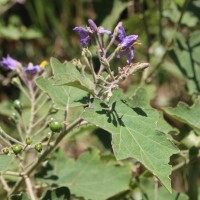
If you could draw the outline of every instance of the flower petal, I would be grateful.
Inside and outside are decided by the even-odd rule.
[[[126,37],[125,37],[121,43],[120,46],[124,49],[133,45],[133,43],[137,41],[138,35],[131,35]]]
[[[2,58],[4,59],[0,62],[0,66],[1,65],[6,68],[11,70],[15,70],[16,69],[19,64],[20,66],[20,62],[19,62],[8,55],[7,56],[6,58]]]
[[[119,33],[116,39],[117,39],[117,40],[120,44],[124,39],[126,37],[126,33],[124,28],[121,22],[118,24]]]
[[[101,29],[97,32],[102,35],[105,34],[111,35],[112,32],[108,30],[102,29]]]

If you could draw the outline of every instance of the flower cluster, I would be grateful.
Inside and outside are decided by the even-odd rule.
[[[118,49],[117,58],[119,58],[122,56],[126,56],[127,58],[127,63],[130,65],[134,58],[134,45],[139,44],[137,41],[138,37],[138,35],[131,35],[127,36],[124,28],[121,22],[119,23],[115,29],[116,31],[117,29],[117,34],[111,32],[111,31],[103,29],[102,27],[97,27],[97,26],[90,18],[88,21],[89,27],[86,27],[86,29],[80,26],[74,28],[73,30],[79,33],[80,37],[80,42],[83,47],[85,47],[89,45],[93,37],[96,40],[95,35],[100,35],[102,38],[104,34],[105,34],[109,35],[111,40],[112,40],[113,36],[116,43],[117,42],[119,48]],[[104,50],[105,50],[105,47],[100,48]]]
[[[0,60],[0,65],[9,70],[13,71],[15,70],[19,72],[22,78],[25,82],[30,81],[31,81],[40,73],[44,71],[44,67],[41,65],[34,65],[31,63],[29,63],[27,67],[23,67],[22,65],[23,64],[18,61],[14,59],[8,55],[6,56],[8,57],[3,58],[1,62]]]

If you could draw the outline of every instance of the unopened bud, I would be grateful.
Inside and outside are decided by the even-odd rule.
[[[13,79],[12,77],[11,83],[16,86],[18,86],[20,83],[20,81],[18,77],[14,77]]]
[[[21,114],[22,110],[22,104],[21,103],[18,99],[14,101],[13,104],[14,107],[16,111],[20,114]]]
[[[89,26],[92,31],[96,31],[98,28],[94,21],[91,19],[89,19],[88,22]]]
[[[30,137],[27,137],[26,140],[26,144],[29,145],[33,142],[32,141]]]
[[[2,152],[7,155],[8,153],[9,155],[9,149],[10,148],[6,147],[2,149]]]

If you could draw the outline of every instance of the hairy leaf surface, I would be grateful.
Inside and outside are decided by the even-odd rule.
[[[115,163],[111,162],[107,163],[101,161],[98,152],[88,152],[84,153],[76,160],[71,159],[66,157],[63,152],[59,152],[59,154],[56,154],[56,157],[50,161],[51,170],[47,171],[47,175],[44,177],[46,182],[59,185],[66,186],[70,189],[71,193],[79,197],[84,197],[84,199],[104,200],[112,196],[121,192],[129,189],[129,183],[131,175],[130,168],[125,166],[115,166]]]
[[[87,108],[83,116],[84,119],[98,126],[112,134],[112,144],[115,156],[119,160],[131,157],[137,159],[155,175],[159,178],[164,186],[171,192],[171,188],[169,176],[171,172],[171,166],[167,164],[171,155],[177,152],[177,150],[173,144],[167,139],[166,135],[160,132],[156,131],[156,125],[159,119],[159,113],[153,109],[142,109],[138,107],[130,107],[130,105],[125,102],[119,101],[112,103],[112,105],[108,105],[103,102],[99,100],[94,100],[94,109]]]

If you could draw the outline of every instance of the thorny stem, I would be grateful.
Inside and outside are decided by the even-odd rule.
[[[25,171],[25,173],[27,176],[31,174],[39,165],[57,146],[64,137],[74,128],[83,121],[81,120],[83,119],[79,118],[78,119],[68,126],[65,131],[62,132],[57,138],[53,145],[46,149],[39,159],[36,161],[35,162],[29,169]],[[23,178],[20,178],[15,185],[12,190],[9,194],[10,195],[14,193],[18,190],[20,186],[23,181]]]

